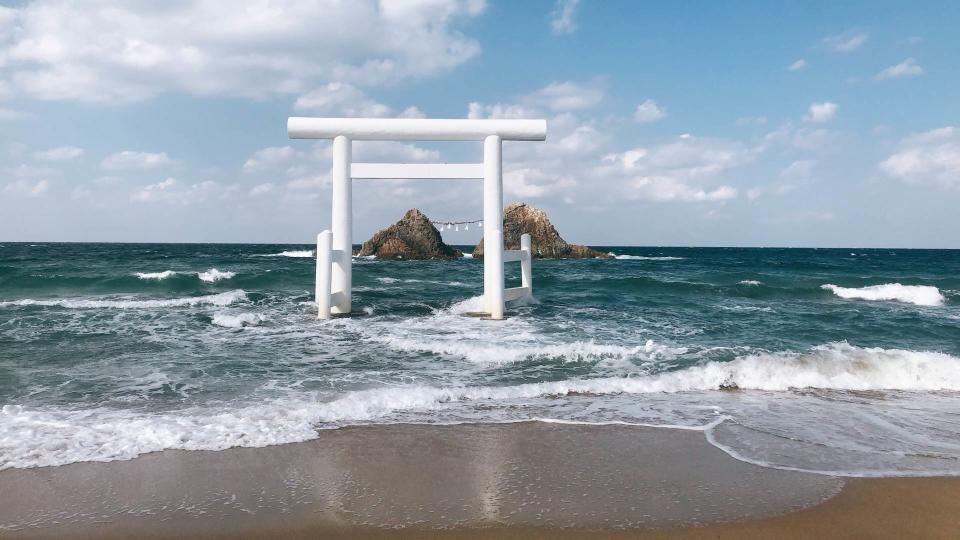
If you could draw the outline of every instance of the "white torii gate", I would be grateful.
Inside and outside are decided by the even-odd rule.
[[[326,230],[318,234],[317,251],[316,294],[319,319],[327,319],[333,314],[348,314],[352,308],[352,178],[381,179],[483,179],[484,267],[484,310],[491,319],[503,319],[505,301],[532,295],[531,248],[529,235],[522,235],[520,250],[504,251],[502,227],[503,221],[502,172],[502,140],[544,141],[546,137],[546,121],[541,119],[411,119],[289,117],[288,134],[291,139],[332,139],[332,231]],[[428,164],[352,163],[352,140],[397,140],[484,141],[484,157],[482,164]],[[522,265],[522,286],[504,290],[503,262],[520,261]]]

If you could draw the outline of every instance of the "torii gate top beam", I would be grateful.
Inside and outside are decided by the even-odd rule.
[[[289,137],[295,139],[332,139],[338,136],[344,136],[352,140],[425,140],[448,141],[481,141],[492,134],[503,140],[530,141],[544,141],[546,137],[546,121],[541,119],[416,119],[394,118],[334,118],[290,117],[287,124]]]

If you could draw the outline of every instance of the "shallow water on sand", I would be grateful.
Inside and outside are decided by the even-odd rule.
[[[482,261],[427,262],[355,260],[353,317],[318,323],[311,303],[314,267],[307,245],[2,244],[0,256],[0,469],[114,460],[170,448],[216,450],[314,439],[326,429],[358,424],[546,421],[648,424],[704,430],[708,440],[739,459],[770,466],[853,475],[960,474],[960,251],[652,248],[608,248],[618,259],[534,262],[535,302],[509,308],[507,321],[493,322],[463,316],[477,309],[482,280]],[[508,286],[519,281],[519,267],[508,264]]]

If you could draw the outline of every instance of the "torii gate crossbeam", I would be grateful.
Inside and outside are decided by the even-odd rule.
[[[525,260],[522,288],[508,290],[510,298],[505,298],[504,281],[502,150],[502,140],[541,141],[546,140],[546,121],[525,119],[394,119],[368,118],[319,118],[289,117],[288,122],[288,136],[294,139],[332,139],[332,234],[322,232],[318,239],[317,298],[320,318],[328,318],[331,313],[350,313],[352,306],[352,178],[483,178],[483,212],[485,249],[484,264],[484,309],[492,319],[502,319],[505,301],[530,293],[530,252],[529,237],[524,239],[525,248],[516,253],[508,253],[510,260]],[[352,140],[401,140],[484,141],[484,158],[482,164],[393,164],[352,162]],[[331,268],[327,268],[319,262],[324,248],[330,258]]]

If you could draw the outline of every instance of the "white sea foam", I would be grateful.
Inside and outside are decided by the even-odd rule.
[[[750,286],[759,286],[763,284],[761,281],[753,280],[745,280],[738,282],[738,284]]]
[[[612,256],[616,259],[623,260],[636,260],[659,261],[669,261],[684,260],[686,257],[662,256],[641,256],[625,254],[619,255],[612,252],[608,254]]]
[[[215,325],[230,328],[241,328],[249,326],[256,326],[267,319],[264,315],[257,313],[234,313],[218,312],[213,315],[211,322]]]
[[[960,358],[940,353],[856,347],[841,342],[814,348],[806,353],[773,353],[746,356],[728,363],[712,362],[682,370],[645,376],[581,379],[502,386],[469,386],[435,387],[419,385],[384,387],[346,392],[327,402],[304,397],[267,400],[243,407],[191,408],[166,414],[102,408],[83,410],[36,409],[7,404],[0,411],[0,440],[7,442],[0,448],[0,469],[64,464],[77,461],[104,461],[132,458],[143,453],[165,449],[218,450],[236,446],[261,446],[314,439],[318,428],[361,423],[390,423],[403,420],[397,414],[414,411],[431,413],[431,421],[467,419],[490,421],[546,419],[543,412],[559,399],[582,399],[584,395],[654,394],[709,390],[733,387],[773,391],[810,387],[858,390],[876,389],[921,390],[960,389]],[[498,415],[498,405],[506,404],[509,416]],[[687,427],[704,429],[701,420]],[[510,408],[510,404],[528,404],[523,409]],[[583,419],[558,417],[559,421]],[[457,410],[473,412],[456,415]]]
[[[463,254],[462,258],[467,259],[473,259],[474,257],[472,253],[463,253]]]
[[[845,299],[858,299],[876,301],[895,301],[926,306],[938,306],[943,304],[945,299],[936,286],[904,285],[898,283],[891,283],[857,288],[848,288],[830,284],[821,285],[822,289],[831,291],[836,295]]]
[[[457,339],[453,340],[439,339],[432,340],[425,337],[406,337],[383,335],[373,339],[400,351],[421,352],[459,356],[476,363],[506,364],[528,360],[549,359],[558,359],[564,362],[577,362],[615,359],[647,362],[660,358],[672,358],[687,352],[687,348],[676,348],[658,344],[649,339],[645,345],[632,347],[616,345],[599,344],[592,341],[580,341],[569,343],[547,345],[531,343],[527,344],[516,343],[492,344]]]
[[[197,275],[199,279],[205,282],[214,282],[234,277],[237,273],[228,271],[221,271],[215,268],[212,268],[204,272],[199,272]]]
[[[177,274],[177,272],[172,270],[168,270],[160,272],[138,272],[134,274],[139,278],[145,280],[163,280],[173,276]]]
[[[83,297],[73,298],[45,299],[40,300],[26,299],[0,302],[0,307],[35,306],[53,306],[74,309],[139,309],[206,305],[223,306],[246,300],[247,296],[245,291],[238,289],[217,294],[201,296],[164,299],[141,299],[134,297],[110,298],[87,298]]]
[[[257,255],[255,256],[268,257],[281,257],[304,258],[309,258],[315,256],[312,250],[293,250],[272,254],[267,254]]]

